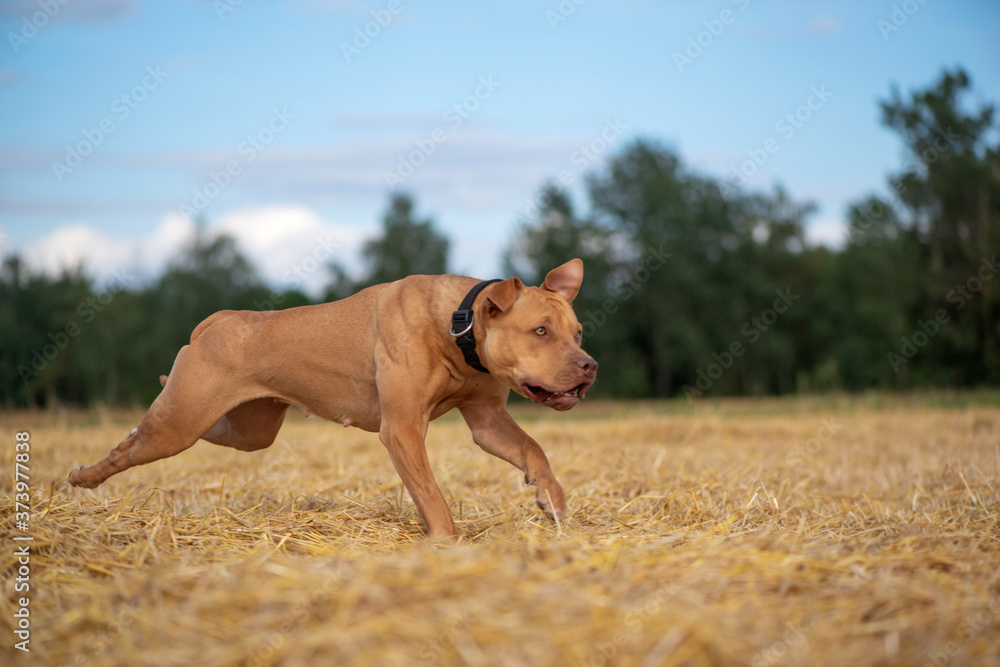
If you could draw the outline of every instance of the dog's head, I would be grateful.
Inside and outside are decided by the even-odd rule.
[[[485,335],[480,345],[480,352],[485,364],[496,379],[525,397],[558,410],[567,410],[575,406],[595,381],[598,363],[581,348],[582,328],[571,305],[579,290],[583,276],[582,260],[574,259],[548,273],[541,287],[527,287],[516,277],[492,285],[484,293],[478,316],[484,324]]]

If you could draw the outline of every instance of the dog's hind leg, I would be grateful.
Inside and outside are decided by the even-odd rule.
[[[211,443],[244,451],[254,451],[265,448],[271,445],[281,427],[289,404],[276,398],[266,397],[252,400],[237,406],[220,418],[201,438]],[[166,385],[169,376],[161,375],[160,380],[162,386]]]
[[[193,345],[182,347],[178,354],[169,381],[136,428],[110,452],[106,458],[95,464],[78,468],[70,473],[69,482],[75,486],[94,488],[111,476],[126,469],[175,455],[191,446],[227,413],[246,399],[237,394],[227,395],[226,389],[240,383],[229,383],[225,371],[212,367]]]

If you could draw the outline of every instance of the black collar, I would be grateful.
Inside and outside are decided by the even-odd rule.
[[[480,282],[469,291],[461,303],[458,310],[453,312],[451,326],[449,333],[453,336],[467,363],[480,372],[489,373],[488,369],[483,366],[476,351],[476,342],[473,330],[474,319],[472,307],[475,299],[482,290],[489,285],[499,281],[499,279]]]

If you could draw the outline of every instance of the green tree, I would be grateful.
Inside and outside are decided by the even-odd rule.
[[[763,393],[795,391],[799,367],[820,355],[814,346],[802,345],[810,308],[799,305],[787,310],[779,324],[762,331],[744,333],[744,324],[774,302],[777,292],[791,290],[796,300],[813,291],[824,255],[804,248],[803,221],[813,208],[793,201],[780,189],[769,195],[725,192],[718,181],[689,171],[674,152],[650,140],[635,140],[605,166],[587,179],[591,216],[581,218],[574,213],[566,194],[549,185],[540,198],[544,205],[537,218],[517,232],[505,255],[507,267],[536,281],[550,268],[575,255],[585,259],[585,283],[575,306],[585,331],[586,348],[603,364],[599,390],[618,397],[674,395],[723,355],[730,358],[723,373],[703,389],[718,393]],[[737,359],[731,356],[734,342],[744,345]]]
[[[717,180],[690,171],[673,151],[648,140],[638,140],[613,157],[607,167],[587,179],[594,218],[620,236],[627,255],[623,274],[630,279],[618,289],[630,295],[628,310],[633,323],[629,341],[642,357],[647,377],[646,393],[659,396],[674,395],[686,386],[716,393],[762,393],[794,391],[799,350],[792,336],[793,323],[805,319],[807,308],[799,300],[778,323],[772,322],[765,331],[745,329],[751,318],[772,305],[779,289],[805,301],[812,288],[811,273],[801,270],[802,224],[812,207],[793,202],[780,190],[770,195],[726,191]],[[670,258],[651,271],[649,260],[656,252],[669,252]],[[704,379],[712,363],[724,366],[722,374]],[[735,343],[743,347],[739,355],[731,353]]]
[[[209,235],[200,226],[193,237],[153,287],[144,293],[142,301],[147,315],[144,356],[141,363],[148,377],[141,380],[147,389],[142,393],[146,401],[159,392],[158,375],[168,372],[179,349],[189,341],[191,332],[204,318],[222,309],[253,310],[270,299],[271,291],[263,284],[251,262],[242,254],[234,237],[225,234]]]
[[[887,353],[899,350],[901,337],[912,333],[911,313],[917,309],[921,298],[921,247],[915,236],[903,226],[895,210],[875,196],[853,204],[848,211],[849,229],[847,245],[824,264],[816,294],[817,302],[809,327],[810,337],[822,349],[805,384],[807,388],[831,388],[856,390],[876,387],[887,389],[905,386],[908,378],[906,367],[899,375],[887,361]]]
[[[29,268],[20,257],[15,255],[6,258],[0,270],[0,376],[5,393],[3,402],[9,405],[55,406],[62,400],[86,402],[96,385],[95,375],[78,372],[79,364],[88,358],[84,342],[91,333],[82,326],[78,308],[93,295],[89,280],[80,268],[64,271],[54,279]]]
[[[358,287],[356,282],[339,262],[332,262],[326,267],[332,276],[324,291],[323,300],[325,302],[333,301],[349,297],[357,291]]]
[[[584,280],[573,306],[584,328],[584,348],[603,365],[601,380],[595,387],[593,395],[611,395],[608,390],[613,387],[617,396],[642,395],[645,390],[642,360],[628,343],[630,316],[627,312],[627,304],[616,302],[609,297],[610,291],[620,280],[618,276],[624,265],[615,250],[615,236],[609,229],[577,216],[567,193],[552,183],[543,186],[539,199],[542,204],[536,218],[521,225],[503,253],[504,272],[509,275],[518,275],[526,284],[539,285],[550,270],[575,257],[584,261]]]
[[[612,232],[592,222],[577,217],[567,193],[552,183],[544,185],[539,200],[543,203],[537,218],[520,227],[502,255],[502,265],[506,273],[520,276],[527,284],[538,285],[550,270],[575,257],[582,259],[585,265],[584,282],[577,298],[589,304],[599,303],[606,295],[609,279],[616,266]]]
[[[365,274],[359,283],[359,287],[394,281],[412,275],[422,274],[429,275],[447,273],[448,239],[435,229],[432,219],[417,220],[415,216],[413,198],[404,194],[396,194],[391,197],[388,210],[382,219],[382,236],[367,242],[362,249],[362,256],[366,264]]]
[[[936,83],[905,98],[896,88],[880,106],[883,123],[901,137],[908,156],[901,171],[889,179],[890,196],[864,202],[855,212],[866,224],[851,221],[860,233],[852,234],[853,239],[882,237],[878,259],[907,269],[919,291],[916,297],[909,296],[897,302],[904,310],[904,327],[893,330],[895,340],[889,351],[899,351],[906,337],[942,309],[950,319],[916,357],[896,366],[901,369],[897,381],[901,384],[973,384],[1000,381],[1000,350],[998,344],[1000,313],[1000,293],[993,278],[986,280],[976,274],[986,261],[987,266],[1000,245],[1000,161],[994,105],[969,101],[973,85],[965,70],[945,71]],[[872,212],[890,208],[893,224],[870,231]],[[847,252],[842,260],[854,262],[856,253]]]
[[[695,386],[695,394],[756,394],[841,389],[971,386],[1000,383],[1000,294],[992,261],[1000,251],[1000,138],[993,105],[975,100],[967,73],[947,70],[932,85],[905,96],[894,89],[880,107],[881,121],[902,140],[908,156],[883,192],[859,198],[848,210],[849,236],[843,249],[810,248],[804,241],[805,222],[813,209],[778,188],[768,192],[742,192],[687,167],[676,152],[652,140],[634,140],[586,179],[587,209],[577,212],[566,192],[551,184],[543,186],[541,211],[517,231],[503,255],[505,269],[536,285],[549,270],[575,256],[585,260],[585,279],[574,305],[584,329],[586,349],[602,364],[596,393],[617,398],[678,395]],[[166,372],[198,322],[217,310],[286,307],[308,303],[308,296],[294,291],[273,295],[232,237],[207,234],[203,226],[154,283],[108,286],[95,281],[78,268],[53,276],[36,271],[17,256],[4,258],[0,271],[0,406],[148,402],[160,391],[157,375]],[[363,247],[364,272],[358,282],[335,265],[327,298],[342,298],[365,286],[416,274],[446,273],[448,242],[429,219],[417,219],[410,196],[391,197],[380,236]],[[795,295],[787,309],[771,313],[778,293]],[[939,312],[948,320],[935,326]]]

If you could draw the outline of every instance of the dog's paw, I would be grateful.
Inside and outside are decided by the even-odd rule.
[[[536,496],[536,502],[538,506],[545,514],[550,519],[558,523],[564,520],[567,514],[566,502],[562,488],[558,483],[553,481],[547,484],[539,484]]]
[[[91,481],[86,473],[89,466],[85,465],[81,465],[70,472],[67,478],[68,482],[71,486],[85,488],[93,488],[98,485]]]

